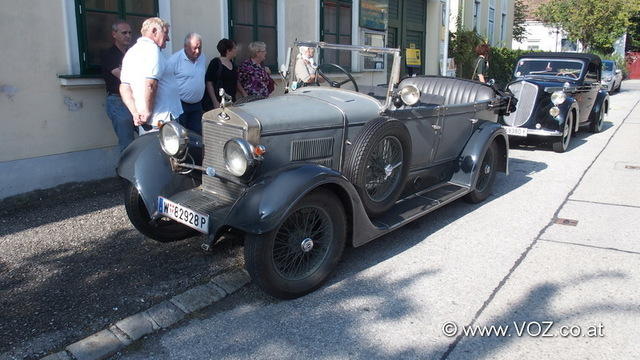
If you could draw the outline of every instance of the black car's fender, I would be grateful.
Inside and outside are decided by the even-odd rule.
[[[608,91],[600,90],[597,95],[596,100],[593,107],[589,117],[590,123],[598,120],[601,111],[604,110],[606,115],[607,112],[608,114],[609,95]]]
[[[131,182],[138,190],[149,213],[153,215],[157,209],[157,199],[159,195],[170,196],[178,192],[198,186],[199,180],[189,175],[185,175],[172,171],[169,158],[161,148],[158,133],[155,132],[138,137],[121,154],[117,171],[119,176]],[[201,148],[192,145],[197,144],[197,138],[191,143],[190,139],[189,153],[194,157],[201,153]]]
[[[351,214],[354,206],[358,208],[360,216],[364,213],[364,209],[355,189],[343,175],[337,171],[320,165],[306,163],[287,167],[265,175],[252,184],[235,203],[225,219],[224,224],[247,233],[262,234],[274,230],[284,219],[289,210],[308,193],[320,187],[328,187],[337,194],[343,203],[346,213]]]
[[[500,125],[496,123],[487,121],[482,123],[477,127],[461,153],[456,171],[455,171],[451,181],[455,183],[473,188],[477,179],[480,165],[485,154],[491,143],[495,141],[498,146],[499,154],[497,166],[497,171],[508,173],[508,137]]]
[[[547,116],[552,119],[558,123],[558,128],[561,132],[567,119],[569,114],[573,111],[575,113],[574,120],[574,124],[573,131],[576,132],[578,131],[578,127],[575,122],[580,120],[580,110],[578,102],[576,99],[568,95],[565,102],[557,106],[560,110],[560,114],[555,118],[550,115]]]

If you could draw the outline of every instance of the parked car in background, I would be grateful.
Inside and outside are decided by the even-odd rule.
[[[206,249],[223,234],[231,232],[243,237],[246,267],[254,282],[271,295],[282,298],[298,297],[318,288],[335,268],[346,244],[360,246],[462,197],[471,202],[481,202],[490,195],[496,172],[506,172],[508,164],[508,138],[497,120],[514,101],[510,96],[482,83],[446,77],[411,77],[400,80],[400,50],[365,46],[332,45],[321,42],[302,42],[295,45],[318,48],[330,58],[355,65],[374,60],[380,63],[373,72],[347,70],[344,64],[320,63],[315,73],[324,81],[290,91],[284,95],[240,104],[222,103],[222,107],[206,113],[203,118],[203,137],[192,133],[173,121],[163,125],[160,131],[139,137],[123,152],[117,173],[128,182],[124,204],[131,222],[143,234],[159,241],[181,240],[198,232],[204,235]],[[280,68],[286,76],[293,65]],[[390,65],[390,71],[379,71]]]
[[[602,131],[603,121],[609,109],[609,97],[607,91],[601,88],[601,60],[597,55],[576,53],[551,53],[538,52],[521,55],[516,63],[513,81],[507,85],[507,89],[518,99],[517,111],[505,116],[501,120],[508,135],[521,141],[525,141],[532,138],[550,138],[555,152],[565,152],[569,147],[572,135],[584,127],[595,133]]]
[[[609,94],[616,92],[620,90],[623,77],[621,69],[618,68],[616,62],[611,60],[602,60],[602,83],[603,89],[608,90]]]

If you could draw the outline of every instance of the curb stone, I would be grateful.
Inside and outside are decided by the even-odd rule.
[[[42,360],[95,360],[104,359],[116,353],[137,340],[158,330],[167,328],[180,321],[190,314],[214,303],[233,293],[251,281],[245,269],[237,269],[216,276],[208,283],[197,286],[158,304],[146,310],[123,319],[105,329],[67,346],[64,350],[42,358]]]

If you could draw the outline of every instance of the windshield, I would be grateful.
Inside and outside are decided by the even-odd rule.
[[[576,79],[580,77],[583,67],[583,63],[575,60],[555,59],[521,59],[518,63],[515,72],[515,77],[536,76],[541,76],[564,77],[572,79]]]
[[[603,61],[602,65],[603,67],[603,71],[607,71],[609,72],[613,71],[613,62],[611,61]]]
[[[303,87],[317,86],[337,88],[359,92],[373,97],[382,103],[386,102],[395,54],[399,54],[398,49],[382,48],[383,42],[372,42],[371,46],[355,46],[310,42],[298,42],[290,49],[287,76],[290,91],[294,91]]]

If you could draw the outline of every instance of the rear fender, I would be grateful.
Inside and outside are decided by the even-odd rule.
[[[457,169],[454,173],[452,180],[455,183],[474,188],[478,175],[478,170],[486,152],[492,142],[496,142],[498,149],[498,157],[497,170],[503,172],[508,173],[508,137],[505,132],[499,124],[491,122],[484,122],[476,129],[460,155]]]
[[[120,158],[116,174],[132,183],[138,190],[149,213],[153,215],[157,209],[157,199],[160,195],[168,197],[178,192],[198,186],[200,181],[192,176],[179,174],[172,170],[169,158],[161,149],[158,132],[153,132],[137,138],[124,150]],[[190,145],[190,154],[198,153],[197,149],[192,150]]]

